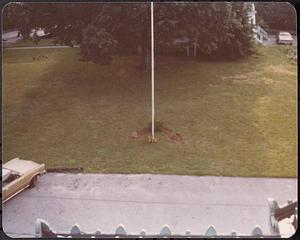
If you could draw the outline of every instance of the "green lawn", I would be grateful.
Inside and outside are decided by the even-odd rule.
[[[158,134],[158,144],[147,144],[147,135],[139,140],[130,139],[132,132],[147,126],[151,118],[151,94],[150,75],[138,70],[139,56],[115,57],[112,66],[104,66],[78,61],[78,49],[5,50],[3,58],[4,62],[3,101],[3,156],[5,161],[17,156],[21,158],[46,163],[47,167],[84,167],[86,172],[117,173],[151,173],[197,175],[259,176],[295,177],[297,161],[297,87],[296,64],[288,62],[285,45],[274,47],[260,47],[257,54],[246,60],[231,62],[198,62],[168,57],[156,57],[156,119],[162,121],[165,126],[183,135],[186,143],[174,143],[162,134]],[[40,55],[48,56],[39,60],[33,59]]]

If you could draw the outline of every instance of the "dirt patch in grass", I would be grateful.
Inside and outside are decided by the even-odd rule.
[[[149,133],[150,133],[150,131],[148,127],[142,129],[132,132],[132,133],[130,137],[133,139],[139,139]]]
[[[162,131],[168,138],[174,142],[179,143],[183,143],[185,142],[182,135],[176,132],[173,132],[171,129],[163,127],[162,130]]]
[[[158,133],[162,133],[170,140],[175,143],[185,143],[183,136],[180,134],[171,130],[171,129],[165,127],[161,127],[158,132]],[[131,139],[140,139],[144,136],[150,134],[151,134],[151,130],[149,127],[145,127],[145,128],[132,132],[131,137]]]

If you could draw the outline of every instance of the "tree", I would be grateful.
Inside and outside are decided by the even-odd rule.
[[[17,29],[19,29],[19,30],[25,39],[29,37],[29,34],[31,30],[29,19],[30,13],[27,9],[26,7],[22,6],[22,4],[18,3],[8,3],[3,10],[2,14],[3,18],[3,30],[6,31]]]
[[[40,27],[51,33],[58,43],[63,43],[69,45],[80,44],[83,59],[97,63],[109,64],[112,55],[124,51],[135,51],[139,45],[142,50],[142,65],[147,69],[150,57],[150,3],[22,3],[17,7],[18,14],[22,15],[22,21],[17,21],[17,26],[25,37],[30,29]],[[173,41],[177,38],[188,37],[189,44],[198,43],[200,52],[204,55],[234,59],[247,56],[252,52],[252,33],[251,27],[247,20],[247,9],[245,3],[156,3],[154,9],[156,54],[160,54],[160,49],[169,48],[174,48]],[[5,11],[10,10],[6,7]]]
[[[256,8],[258,17],[261,18],[266,25],[268,29],[283,30],[293,31],[296,31],[296,12],[292,5],[286,2],[267,2],[265,3],[255,3]]]

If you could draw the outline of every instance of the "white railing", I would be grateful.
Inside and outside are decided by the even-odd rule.
[[[298,219],[297,208],[298,204],[296,200],[293,201],[289,200],[286,205],[280,207],[275,199],[267,198],[270,212],[269,213],[269,221],[271,233],[269,234],[264,234],[260,226],[256,224],[250,234],[238,234],[234,229],[229,233],[219,233],[213,225],[208,226],[207,230],[202,234],[193,234],[190,230],[186,230],[184,233],[178,234],[174,234],[169,225],[165,224],[158,233],[148,233],[143,228],[139,233],[129,232],[122,223],[118,225],[113,233],[103,233],[99,228],[93,233],[89,233],[83,232],[78,224],[76,224],[71,228],[69,232],[58,233],[52,229],[48,222],[42,219],[36,219],[35,237],[40,238],[114,238],[125,239],[132,238],[138,239],[141,238],[186,238],[206,238],[210,237],[217,238],[238,238],[242,237],[247,238],[255,238],[270,237],[274,238],[289,237],[294,234],[298,224]],[[282,232],[280,228],[281,221],[292,216],[294,221],[290,223],[289,230],[292,226],[292,231]],[[284,224],[284,229],[287,229]]]
[[[173,234],[171,228],[167,224],[163,226],[159,233],[154,234],[145,232],[147,230],[142,230],[138,233],[132,233],[128,232],[126,228],[121,224],[115,228],[114,233],[104,233],[99,229],[92,233],[86,233],[81,231],[80,227],[77,223],[71,228],[69,233],[59,233],[55,232],[45,220],[41,219],[36,219],[36,228],[35,235],[37,238],[41,238],[45,237],[50,238],[61,238],[65,237],[72,238],[120,238],[124,239],[129,238],[171,238],[189,238],[194,237],[205,238],[209,237],[220,238],[232,238],[245,237],[250,238],[265,237],[261,228],[259,225],[254,226],[253,231],[249,234],[237,234],[237,232],[233,230],[231,233],[217,233],[217,231],[213,225],[210,225],[207,229],[204,234],[192,234],[191,230],[187,230],[182,234]],[[272,237],[281,237],[278,235],[272,235]]]

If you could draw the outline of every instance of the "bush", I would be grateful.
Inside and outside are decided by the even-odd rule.
[[[295,47],[291,46],[290,45],[287,49],[287,52],[286,50],[288,60],[294,63],[298,62],[297,61],[297,52]]]
[[[110,64],[112,59],[112,55],[117,45],[117,41],[113,39],[112,35],[105,30],[99,23],[101,21],[101,17],[98,17],[93,21],[83,30],[82,37],[81,50],[81,54],[84,60],[91,61],[95,63],[100,63],[105,65]]]

